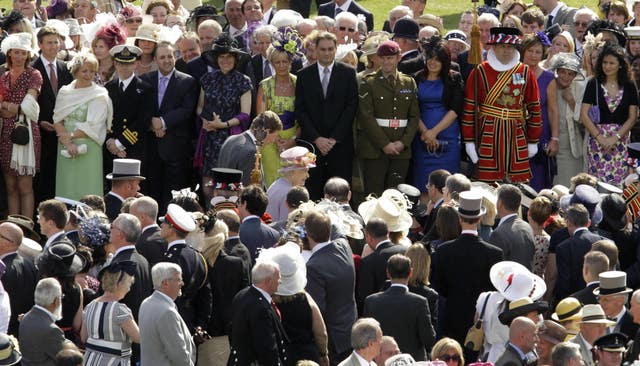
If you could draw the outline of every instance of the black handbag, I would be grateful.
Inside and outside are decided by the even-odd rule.
[[[10,137],[12,143],[19,145],[27,145],[30,140],[28,124],[26,123],[24,114],[19,112]]]

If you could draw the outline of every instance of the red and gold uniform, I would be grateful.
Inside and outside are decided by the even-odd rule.
[[[478,178],[482,181],[499,181],[524,182],[531,178],[527,145],[537,143],[542,131],[541,110],[537,80],[532,69],[520,62],[507,71],[498,72],[486,60],[472,71],[467,81],[462,119],[461,133],[464,143],[476,143],[478,150]],[[475,99],[478,104],[478,118],[474,123]],[[477,75],[477,95],[475,92],[474,79]]]

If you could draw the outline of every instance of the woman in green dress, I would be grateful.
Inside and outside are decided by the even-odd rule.
[[[290,73],[293,59],[301,56],[302,41],[297,32],[289,27],[275,33],[272,45],[267,52],[267,57],[274,70],[274,75],[263,80],[258,89],[256,108],[258,114],[267,110],[272,111],[279,115],[284,128],[279,133],[278,141],[264,145],[261,149],[262,157],[263,179],[264,183],[267,188],[280,177],[277,170],[281,168],[279,154],[283,151],[296,145],[295,140],[300,134],[300,129],[295,120],[294,109],[296,76]]]
[[[67,65],[75,79],[72,83],[61,88],[58,94],[53,115],[54,125],[59,142],[56,171],[56,196],[78,200],[82,197],[90,194],[102,196],[103,192],[102,148],[107,132],[111,127],[113,112],[111,101],[105,88],[98,85],[93,82],[98,66],[98,60],[91,53],[80,53]]]

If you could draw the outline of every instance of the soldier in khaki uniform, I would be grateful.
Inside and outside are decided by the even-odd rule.
[[[359,97],[359,109],[357,118],[358,128],[358,144],[357,148],[358,158],[362,160],[363,179],[365,192],[380,195],[385,188],[394,187],[398,184],[404,182],[410,164],[411,152],[411,143],[417,130],[419,119],[419,107],[417,97],[417,89],[414,79],[398,71],[397,66],[401,58],[400,49],[396,42],[389,40],[380,44],[376,53],[381,59],[381,69],[375,73],[365,76],[360,84]]]

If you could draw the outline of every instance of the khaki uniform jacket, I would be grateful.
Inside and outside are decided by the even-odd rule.
[[[396,156],[388,156],[392,159],[411,159],[411,144],[417,130],[420,116],[419,106],[417,98],[417,89],[414,79],[400,72],[396,71],[395,87],[383,76],[382,70],[364,77],[359,86],[359,105],[357,117],[358,139],[357,153],[359,158],[366,159],[378,159],[384,155],[383,149],[389,142],[401,141],[405,147],[402,153]],[[381,127],[375,119],[388,119],[408,120],[406,127]]]

